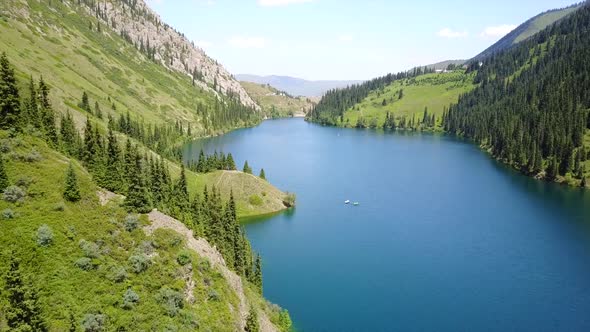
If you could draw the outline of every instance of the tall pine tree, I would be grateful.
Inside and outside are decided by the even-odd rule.
[[[8,129],[11,128],[18,127],[20,119],[20,100],[19,93],[13,67],[11,66],[5,53],[0,56],[0,128]]]
[[[72,164],[70,163],[66,174],[65,189],[63,195],[65,199],[71,202],[76,202],[80,200],[81,196],[78,184],[76,175]]]

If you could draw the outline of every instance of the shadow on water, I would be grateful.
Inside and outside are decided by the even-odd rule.
[[[245,217],[239,219],[240,224],[244,225],[248,225],[259,224],[266,222],[279,216],[284,217],[281,219],[288,220],[293,219],[296,213],[296,208],[292,207],[294,208],[290,208],[276,212],[260,215],[255,216]]]

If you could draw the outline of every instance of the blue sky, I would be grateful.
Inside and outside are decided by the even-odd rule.
[[[287,75],[309,79],[368,79],[388,73],[449,59],[462,59],[472,57],[493,43],[515,26],[545,10],[571,5],[573,0],[498,0],[485,2],[461,0],[444,1],[430,0],[397,1],[375,0],[357,1],[339,0],[148,0],[149,5],[168,23],[183,33],[234,74]]]

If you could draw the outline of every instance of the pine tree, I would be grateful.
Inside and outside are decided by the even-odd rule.
[[[98,148],[94,129],[91,122],[89,118],[87,118],[84,133],[84,147],[82,155],[82,159],[86,166],[92,169],[94,165],[95,160],[97,153]]]
[[[20,119],[20,98],[14,71],[7,58],[6,53],[2,53],[0,57],[0,128],[8,129],[18,127]]]
[[[106,168],[107,177],[105,185],[108,189],[117,192],[121,192],[124,188],[124,184],[121,173],[121,153],[118,142],[112,128],[109,128],[107,140]]]
[[[77,181],[77,179],[72,163],[70,163],[66,174],[66,178],[65,189],[63,195],[65,199],[72,202],[76,202],[80,200],[81,196]]]
[[[236,170],[236,167],[235,162],[231,153],[228,153],[226,160],[227,168],[229,170]]]
[[[77,131],[75,127],[74,121],[69,111],[68,111],[64,117],[62,114],[61,121],[60,130],[60,134],[62,146],[62,150],[67,154],[71,156],[77,156],[78,150],[79,137]]]
[[[248,162],[249,161],[245,161],[243,168],[243,172],[248,174],[252,174],[252,170],[249,165]]]
[[[58,138],[57,129],[55,123],[55,117],[54,112],[51,105],[49,101],[49,87],[45,83],[41,76],[38,86],[38,91],[39,105],[41,112],[41,120],[44,132],[47,140],[52,146],[56,147],[58,144]]]
[[[133,160],[134,158],[134,164],[129,170],[128,178],[129,188],[128,186],[127,196],[125,200],[125,204],[130,211],[142,213],[148,213],[151,209],[149,195],[142,174],[142,166],[141,157],[138,153],[134,153]]]
[[[206,172],[206,168],[205,163],[206,165],[206,159],[204,153],[205,152],[201,149],[199,154],[197,166],[197,172],[201,173],[205,173]]]
[[[5,277],[5,288],[7,297],[9,304],[5,310],[7,326],[14,331],[33,331],[44,332],[49,330],[41,317],[41,311],[36,291],[33,287],[26,284],[22,277],[20,269],[20,265],[13,252],[12,254],[9,269]]]
[[[98,119],[103,119],[103,114],[101,109],[97,101],[95,101],[95,113],[96,117],[100,118]]]
[[[266,180],[265,172],[263,168],[262,168],[260,172],[260,173],[259,177],[264,180]]]
[[[260,327],[259,325],[257,312],[255,308],[250,308],[246,323],[245,330],[245,332],[258,332],[260,331]]]
[[[253,281],[254,285],[258,288],[260,294],[261,293],[262,295],[263,289],[263,285],[262,268],[261,257],[257,253],[255,261],[253,277]]]
[[[582,178],[580,185],[582,188],[586,188],[587,184],[585,175],[584,177],[583,175]]]
[[[83,91],[81,102],[79,106],[81,108],[89,113],[92,113],[90,106],[88,94],[87,95],[86,91]]]
[[[39,113],[37,101],[37,93],[35,83],[31,75],[29,85],[29,96],[25,102],[25,111],[23,115],[25,121],[37,128],[42,128],[41,120],[39,116]]]

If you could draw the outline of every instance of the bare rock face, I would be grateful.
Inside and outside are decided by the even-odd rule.
[[[259,110],[260,108],[251,98],[236,79],[220,64],[205,54],[203,50],[197,47],[182,34],[167,24],[162,22],[161,18],[142,0],[109,0],[98,2],[97,7],[83,6],[91,15],[95,16],[107,26],[145,52],[154,60],[167,68],[181,73],[193,78],[195,85],[216,94],[238,97],[242,104]]]

